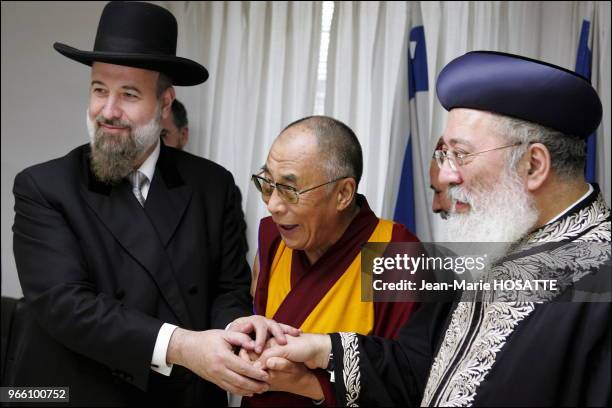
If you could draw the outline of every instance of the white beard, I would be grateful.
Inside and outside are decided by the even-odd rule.
[[[532,197],[526,192],[522,182],[515,171],[506,169],[495,184],[493,188],[488,191],[482,186],[476,186],[472,192],[467,192],[464,188],[457,186],[449,186],[447,193],[452,203],[452,207],[443,232],[442,242],[497,243],[490,245],[481,246],[488,255],[488,263],[493,262],[505,254],[511,245],[526,235],[536,224],[539,214]],[[470,210],[466,213],[457,213],[455,209],[457,200],[470,204]]]

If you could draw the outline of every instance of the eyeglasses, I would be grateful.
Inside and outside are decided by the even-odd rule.
[[[499,147],[478,152],[469,154],[457,153],[452,150],[436,150],[433,157],[434,157],[439,168],[442,169],[445,159],[448,159],[450,166],[453,171],[457,171],[459,167],[469,163],[473,157],[484,153],[507,148],[514,147],[518,146],[523,144],[523,142],[516,142],[516,143],[509,145]]]
[[[252,179],[258,191],[260,191],[262,195],[262,199],[267,203],[275,188],[282,200],[290,204],[297,204],[299,200],[300,195],[318,188],[335,182],[348,177],[348,176],[340,177],[322,184],[299,191],[294,187],[282,184],[272,182],[272,181],[257,175],[252,175]]]

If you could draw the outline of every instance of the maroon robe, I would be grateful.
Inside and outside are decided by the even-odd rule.
[[[325,252],[312,266],[303,250],[294,250],[292,259],[291,278],[291,291],[284,300],[274,316],[274,320],[299,328],[305,320],[359,254],[363,246],[368,240],[378,224],[379,220],[369,207],[364,195],[357,195],[357,203],[361,209],[340,239]],[[254,314],[265,315],[270,271],[275,255],[282,238],[271,217],[267,217],[261,220],[259,231],[259,272],[254,299]],[[372,335],[388,338],[395,338],[402,326],[416,309],[419,304],[408,302],[374,302],[374,325]],[[243,399],[242,406],[252,407],[267,406],[316,406],[311,399],[290,393],[273,391]],[[336,406],[335,395],[327,372],[323,370],[314,370],[325,397],[324,406]],[[402,225],[397,223],[393,225],[391,242],[418,242],[417,238]]]

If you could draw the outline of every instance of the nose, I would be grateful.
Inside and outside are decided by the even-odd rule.
[[[101,114],[107,119],[118,119],[121,117],[122,113],[117,100],[114,96],[111,96],[106,99]]]
[[[274,188],[266,204],[268,211],[272,214],[281,214],[286,212],[287,205],[280,197],[276,188]]]
[[[440,184],[445,187],[449,185],[458,184],[462,184],[462,179],[461,174],[457,171],[453,170],[451,167],[448,159],[444,160],[444,161],[439,173],[438,178]]]

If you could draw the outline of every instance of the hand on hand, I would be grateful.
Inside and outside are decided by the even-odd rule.
[[[272,339],[268,342],[267,347],[258,359],[262,364],[264,368],[270,368],[267,361],[273,357],[280,357],[284,359],[299,363],[304,363],[309,369],[326,368],[329,362],[329,355],[331,352],[331,339],[329,335],[317,334],[310,334],[306,333],[296,337],[287,337],[287,343],[284,345],[280,344]]]
[[[270,387],[270,391],[282,391],[304,396],[316,400],[324,398],[323,392],[319,382],[315,375],[302,363],[296,363],[280,357],[271,357],[266,361],[269,378],[267,382]],[[242,348],[239,354],[244,361],[255,364],[259,369],[262,365],[259,359],[260,355]],[[278,344],[273,337],[266,344],[266,348],[278,346]]]
[[[282,391],[289,392],[316,400],[321,400],[324,396],[320,383],[312,371],[307,368],[303,363],[296,363],[280,357],[272,357],[267,360],[267,365],[269,376],[268,382],[271,391]]]
[[[167,358],[169,363],[182,365],[201,377],[232,393],[245,396],[250,396],[270,390],[286,391],[316,399],[322,398],[323,394],[317,379],[307,368],[326,368],[331,347],[331,339],[326,335],[301,334],[300,330],[284,324],[280,324],[262,316],[250,316],[237,319],[225,330],[190,331],[178,328],[174,331],[168,347]],[[239,356],[234,353],[234,347],[241,347]],[[249,334],[254,332],[256,337],[255,342],[250,338]]]
[[[182,365],[201,377],[232,393],[242,395],[250,395],[267,391],[270,386],[266,383],[269,379],[269,374],[261,368],[261,363],[256,364],[248,363],[233,353],[233,347],[252,346],[252,341],[247,334],[220,330],[192,331],[177,328],[172,335],[168,349],[167,359],[169,363]]]
[[[280,344],[286,344],[287,340],[285,334],[292,336],[299,336],[302,331],[289,325],[278,323],[274,320],[268,319],[260,315],[253,315],[235,319],[226,330],[247,334],[255,332],[255,342],[252,344],[247,344],[244,348],[255,351],[257,354],[261,354],[270,335]]]

